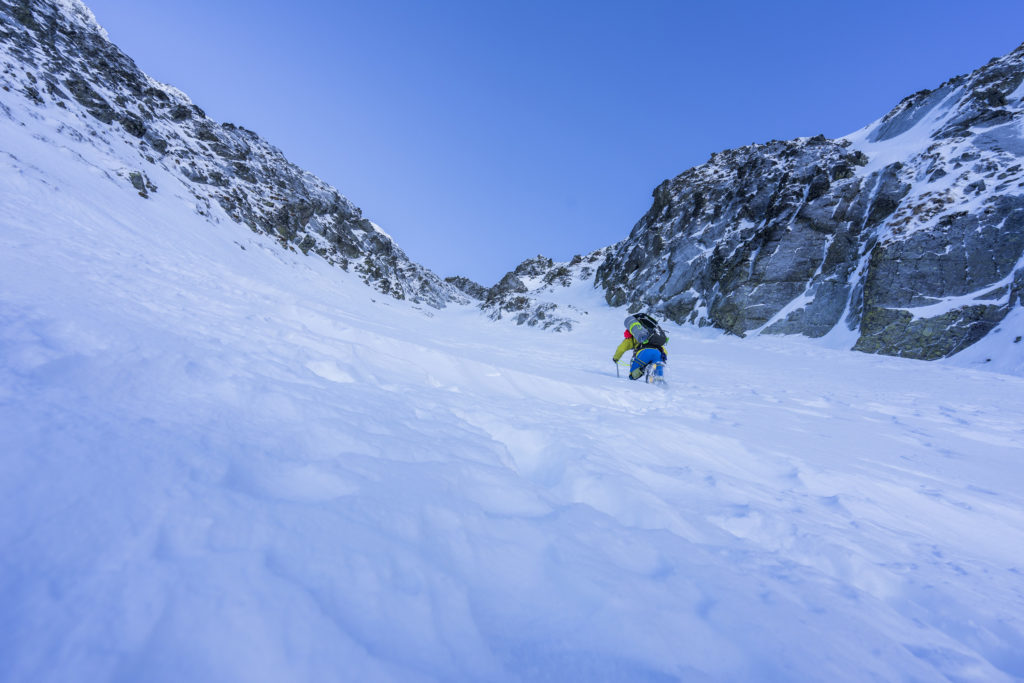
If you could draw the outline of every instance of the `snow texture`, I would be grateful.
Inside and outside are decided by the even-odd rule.
[[[76,131],[74,113],[0,95],[0,485],[0,681],[759,681],[826,680],[1007,681],[1024,679],[1024,378],[952,366],[834,351],[797,338],[724,339],[717,332],[672,326],[666,391],[616,378],[609,357],[621,337],[623,310],[607,308],[589,281],[574,281],[558,295],[588,313],[563,335],[489,321],[478,308],[454,305],[438,312],[382,296],[322,259],[289,251],[210,208],[219,224],[196,213],[193,196],[177,177],[156,164],[145,169],[157,191],[141,198],[124,173],[138,157],[125,142],[102,145]]]

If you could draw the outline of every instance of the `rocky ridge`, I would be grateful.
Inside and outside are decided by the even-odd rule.
[[[280,151],[244,127],[213,121],[183,93],[148,77],[112,43],[81,0],[0,0],[0,88],[11,96],[0,99],[0,117],[45,116],[47,107],[73,112],[79,123],[63,127],[60,134],[100,147],[128,143],[137,151],[138,163],[123,167],[114,180],[144,199],[159,191],[146,169],[158,165],[179,179],[198,212],[213,222],[226,218],[277,238],[284,248],[312,252],[358,276],[382,293],[439,308],[449,302],[474,303],[490,318],[562,332],[586,314],[561,294],[585,282],[604,290],[608,304],[650,311],[676,322],[714,326],[739,335],[763,333],[834,337],[858,350],[929,359],[952,355],[991,333],[1024,296],[1024,46],[970,74],[908,97],[885,116],[854,134],[832,141],[821,136],[757,144],[712,155],[710,161],[656,187],[652,207],[622,242],[561,264],[540,256],[523,262],[490,289],[464,278],[442,279],[407,258],[395,242],[334,188],[288,162]]]
[[[598,266],[607,256],[607,247],[585,255],[576,255],[568,262],[560,263],[541,255],[525,260],[489,289],[462,277],[447,278],[447,282],[471,297],[490,320],[511,319],[514,323],[558,332],[569,331],[587,312],[577,305],[559,300],[568,288],[584,283],[592,283]]]
[[[160,165],[179,178],[195,202],[196,211],[215,222],[225,215],[257,232],[275,236],[285,248],[314,253],[344,269],[357,273],[369,286],[393,297],[442,308],[449,301],[469,301],[460,291],[409,259],[387,234],[361,214],[361,210],[327,183],[288,162],[282,152],[245,127],[213,121],[181,91],[153,80],[109,40],[89,9],[78,0],[0,0],[0,88],[28,103],[29,115],[42,116],[50,106],[74,112],[81,124],[61,130],[64,135],[99,146],[128,141],[138,152],[138,165],[124,168],[118,175],[126,190],[146,198],[158,190],[145,171],[151,165]],[[13,118],[19,115],[4,103],[0,115]]]
[[[596,280],[610,305],[649,310],[677,322],[716,326],[732,333],[802,334],[812,337],[839,336],[857,350],[928,359],[954,354],[990,333],[1024,295],[1024,46],[968,75],[954,78],[933,91],[914,93],[880,120],[845,138],[830,141],[823,136],[757,144],[712,155],[709,161],[657,186],[652,207],[598,269]]]

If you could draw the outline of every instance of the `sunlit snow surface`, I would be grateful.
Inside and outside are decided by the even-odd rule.
[[[62,135],[61,111],[25,126],[0,117],[0,681],[330,681],[1011,680],[1024,678],[1024,379],[1008,375],[824,349],[806,341],[725,338],[678,327],[671,330],[668,390],[616,379],[611,359],[625,311],[609,310],[586,284],[565,294],[589,313],[573,333],[555,334],[487,321],[477,309],[420,310],[374,293],[338,269],[290,251],[225,219],[215,226],[194,212],[181,185],[154,165],[144,170],[159,189],[145,200],[129,188],[114,147]]]

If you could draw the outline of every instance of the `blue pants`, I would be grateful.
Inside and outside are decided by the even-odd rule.
[[[660,350],[653,348],[648,348],[642,350],[635,355],[630,366],[630,379],[634,379],[639,378],[634,376],[636,370],[641,370],[640,376],[642,376],[642,369],[651,363],[658,363],[663,362],[664,358]],[[659,364],[655,369],[656,376],[663,376],[663,367]]]

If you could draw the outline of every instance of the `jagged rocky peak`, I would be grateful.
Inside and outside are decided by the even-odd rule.
[[[569,262],[559,263],[541,255],[525,260],[493,286],[485,289],[470,280],[460,284],[460,289],[479,301],[479,306],[491,320],[511,319],[518,324],[559,332],[571,330],[576,322],[588,313],[564,298],[563,294],[575,285],[591,286],[597,265],[605,258],[607,249],[601,249],[586,255],[575,255]],[[452,277],[448,281],[456,285]]]
[[[913,94],[880,120],[845,138],[830,141],[821,136],[753,145],[712,155],[711,161],[659,185],[651,208],[624,241],[615,246],[596,275],[609,303],[653,310],[677,322],[713,325],[737,334],[761,333],[841,336],[859,350],[930,359],[954,354],[992,331],[1013,306],[1019,305],[1024,291],[1024,46],[970,74],[952,79],[935,90]]]
[[[880,142],[894,138],[914,128],[928,117],[933,117],[935,125],[929,126],[930,137],[935,140],[972,135],[971,129],[977,127],[990,127],[1013,121],[1020,106],[1014,106],[1013,97],[1024,79],[1021,63],[1024,58],[1024,44],[1004,57],[992,59],[988,64],[971,74],[955,77],[933,90],[923,90],[907,97],[879,121],[871,125],[867,140],[871,142]],[[958,91],[959,96],[953,99],[949,96]]]
[[[214,122],[181,91],[151,79],[111,42],[89,9],[78,0],[0,0],[0,87],[23,98],[33,108],[59,107],[79,117],[76,125],[64,127],[63,133],[109,149],[127,144],[136,150],[137,163],[120,173],[126,189],[145,198],[158,191],[146,171],[157,164],[178,178],[195,202],[196,210],[214,222],[224,217],[277,238],[285,248],[314,253],[344,269],[356,272],[367,284],[393,297],[440,307],[449,301],[467,301],[467,296],[425,268],[412,262],[385,232],[364,217],[359,209],[330,185],[288,162],[282,152],[243,126]],[[18,116],[5,105],[3,115]]]
[[[468,278],[461,276],[454,276],[445,278],[445,282],[454,287],[473,300],[479,302],[486,298],[487,289],[478,283]]]

